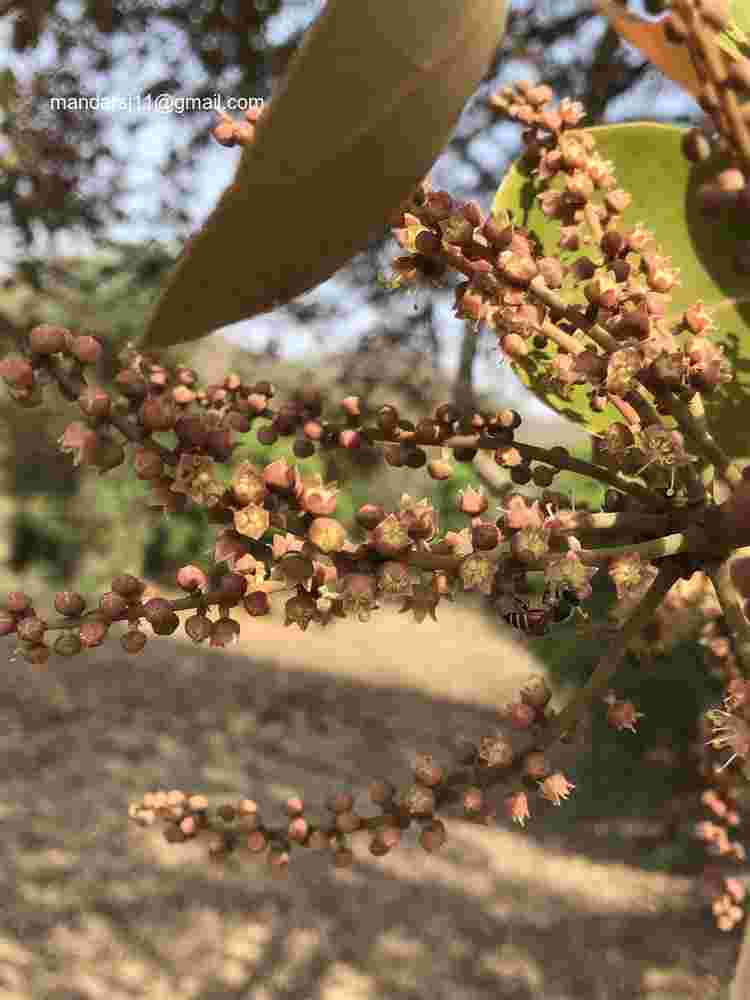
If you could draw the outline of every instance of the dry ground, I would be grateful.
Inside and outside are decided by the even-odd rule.
[[[339,872],[309,850],[294,851],[288,882],[273,881],[257,863],[223,871],[202,861],[197,845],[168,845],[155,830],[143,830],[127,820],[127,802],[158,786],[206,792],[213,803],[245,794],[257,798],[270,823],[279,823],[284,797],[302,791],[315,821],[328,791],[348,786],[361,793],[379,775],[405,784],[414,750],[441,752],[459,732],[475,739],[493,729],[494,707],[509,699],[531,666],[527,655],[471,609],[448,607],[418,627],[387,609],[378,625],[336,624],[331,632],[300,631],[248,620],[239,646],[220,652],[165,638],[150,639],[146,654],[128,658],[113,641],[91,655],[36,671],[10,656],[14,643],[3,641],[0,685],[2,908],[0,927],[0,997],[9,1000],[122,1000],[126,998],[218,1000],[308,1000],[532,998],[536,1000],[601,1000],[718,997],[736,958],[740,932],[723,937],[695,907],[689,882],[586,856],[586,842],[544,838],[542,829],[480,828],[449,819],[449,841],[439,854],[427,855],[410,841],[384,859],[374,859],[357,840],[354,869]]]

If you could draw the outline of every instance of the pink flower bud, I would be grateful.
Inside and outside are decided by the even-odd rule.
[[[63,327],[43,324],[33,328],[29,335],[29,342],[32,353],[40,355],[51,355],[63,352],[66,348],[65,334],[69,332]]]
[[[295,470],[283,458],[267,465],[262,474],[264,483],[271,489],[281,493],[289,493],[293,490],[295,483]]]
[[[150,396],[144,400],[139,411],[139,418],[144,428],[149,432],[154,431],[158,432],[171,430],[174,426],[176,418],[174,403],[166,396]]]
[[[31,388],[34,383],[34,373],[31,365],[26,359],[19,357],[8,357],[0,361],[0,375],[8,385],[18,388]]]

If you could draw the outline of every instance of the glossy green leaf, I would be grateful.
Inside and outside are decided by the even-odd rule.
[[[259,121],[254,143],[244,150],[236,176],[200,232],[190,242],[154,312],[142,345],[146,349],[195,340],[218,328],[268,310],[320,284],[387,228],[388,219],[426,174],[445,145],[466,102],[481,81],[504,31],[506,0],[357,0],[330,0],[292,61],[288,74]]]
[[[698,211],[696,188],[715,174],[721,163],[713,160],[693,167],[681,154],[681,140],[685,130],[674,126],[650,123],[629,123],[588,129],[605,159],[613,162],[618,186],[634,195],[632,205],[622,214],[620,228],[629,229],[641,221],[655,236],[662,253],[672,257],[673,265],[680,268],[681,285],[673,290],[669,317],[679,317],[690,303],[702,299],[718,324],[714,339],[723,344],[737,377],[705,401],[719,440],[733,455],[750,455],[750,278],[736,273],[733,262],[738,239],[750,240],[750,219],[734,211],[709,221]],[[558,252],[559,223],[544,216],[533,197],[539,183],[520,161],[516,161],[504,179],[493,201],[493,214],[511,211],[515,222],[529,227],[540,238],[545,253],[571,262],[583,253]],[[538,397],[562,415],[586,426],[589,431],[599,431],[617,416],[611,406],[601,414],[591,414],[584,387],[574,387],[569,401],[547,391],[541,383],[542,361],[554,351],[553,346],[544,352],[533,352],[522,366],[515,365],[519,375]],[[581,288],[565,292],[567,302],[586,304]],[[597,264],[602,258],[596,246],[584,248]]]

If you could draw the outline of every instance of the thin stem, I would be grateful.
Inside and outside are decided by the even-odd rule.
[[[646,560],[665,557],[695,550],[695,536],[685,533],[674,533],[663,537],[636,544],[631,543],[618,546],[597,548],[593,550],[582,549],[577,554],[584,564],[597,563],[625,554],[636,553]]]
[[[688,404],[666,391],[659,393],[658,399],[675,419],[682,432],[699,448],[702,453],[716,468],[720,475],[732,486],[737,486],[742,480],[741,470],[722,449],[709,430],[702,398],[699,393],[695,393]]]
[[[514,442],[512,446],[518,450],[522,457],[528,460],[544,461],[554,465],[561,470],[573,472],[602,482],[639,499],[652,508],[663,509],[668,506],[667,500],[653,493],[641,484],[627,480],[621,475],[606,468],[571,456],[563,457],[555,454],[554,461],[550,459],[548,450],[537,446]]]

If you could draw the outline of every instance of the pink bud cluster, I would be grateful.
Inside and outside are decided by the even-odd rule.
[[[539,798],[558,806],[575,788],[542,751],[532,747],[555,714],[544,711],[552,695],[542,675],[532,675],[520,691],[520,702],[508,707],[502,729],[476,744],[466,743],[458,750],[454,773],[437,762],[431,753],[418,753],[413,766],[413,781],[400,791],[385,778],[371,782],[368,799],[380,812],[370,818],[355,808],[355,795],[347,789],[330,794],[327,800],[328,821],[315,822],[307,815],[303,798],[294,795],[286,801],[287,823],[277,828],[265,823],[256,801],[246,798],[211,809],[205,796],[179,790],[150,792],[129,806],[129,816],[141,826],[150,827],[159,819],[164,822],[164,839],[173,844],[199,839],[205,842],[211,859],[222,862],[230,853],[264,859],[272,876],[287,876],[293,846],[329,852],[335,867],[350,867],[355,862],[352,835],[368,834],[370,854],[383,857],[401,842],[404,833],[416,825],[419,845],[427,852],[437,851],[447,840],[447,831],[438,811],[452,804],[461,805],[463,818],[488,825],[497,813],[487,794],[492,783],[512,781],[517,772],[522,788],[503,799],[504,814],[522,824],[529,817],[528,797],[536,792]],[[518,726],[518,706],[527,709],[526,723]],[[511,802],[520,803],[514,812]]]

